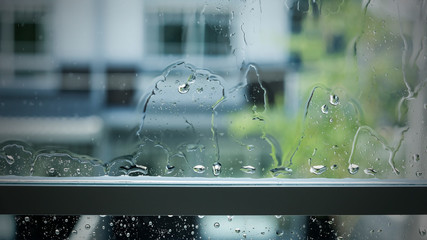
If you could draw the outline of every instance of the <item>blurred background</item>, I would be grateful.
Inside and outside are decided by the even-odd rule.
[[[426,54],[425,3],[417,1],[391,3],[382,0],[360,1],[319,1],[293,0],[228,2],[222,0],[211,2],[189,0],[177,3],[168,1],[145,2],[137,1],[3,1],[0,7],[0,141],[17,140],[29,145],[36,151],[51,146],[60,147],[77,154],[90,156],[106,163],[117,157],[131,155],[130,160],[148,167],[148,175],[168,175],[174,157],[185,158],[189,166],[180,168],[184,176],[192,176],[194,166],[208,166],[225,159],[229,164],[225,176],[243,176],[326,177],[375,177],[386,178],[395,177],[424,178],[426,151]],[[187,84],[194,74],[198,87],[184,96],[176,91],[180,84]],[[165,84],[153,99],[144,98],[159,87],[152,84],[163,77]],[[215,95],[222,91],[226,99],[222,101]],[[198,145],[200,154],[190,157]],[[141,131],[142,120],[147,116],[146,124]],[[189,125],[197,135],[190,135]],[[6,163],[5,174],[11,174]],[[219,106],[211,110],[216,100]],[[168,139],[174,139],[175,143],[166,143]],[[205,176],[212,176],[211,171],[206,171]],[[210,77],[221,79],[212,82]],[[208,76],[203,83],[203,73]]]

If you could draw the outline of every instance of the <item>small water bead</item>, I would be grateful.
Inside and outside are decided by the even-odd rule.
[[[241,230],[238,228],[236,228],[235,231],[236,233],[240,233]]]
[[[248,165],[247,166],[243,166],[240,170],[245,173],[251,174],[255,173],[256,169],[255,167]]]
[[[227,219],[230,223],[233,219],[233,216],[227,216]]]
[[[203,87],[199,88],[196,89],[197,93],[201,94],[202,92],[203,94],[203,89],[204,91]]]
[[[352,175],[357,173],[359,169],[359,166],[355,164],[350,164],[348,168],[349,173],[352,174]]]
[[[47,171],[52,174],[55,172],[55,168],[51,168]]]
[[[188,83],[184,83],[184,84],[179,85],[178,90],[179,93],[184,94],[188,92],[190,88],[190,85]]]
[[[213,165],[212,169],[214,176],[219,176],[221,172],[221,167],[222,167],[221,163],[217,162],[216,161]]]
[[[339,101],[339,97],[336,95],[330,95],[330,99],[329,101],[331,105],[332,103],[332,105],[336,106],[340,103]]]
[[[130,233],[128,233],[130,232],[126,233],[126,237],[130,238],[128,237],[130,237]]]
[[[88,224],[86,224],[85,227],[85,229],[88,229],[86,230],[90,229],[91,226]]]
[[[27,216],[23,219],[27,222],[29,222],[30,218]]]
[[[338,169],[338,165],[337,164],[333,164],[330,168],[332,169],[330,170],[334,170]]]
[[[321,109],[322,113],[327,114],[328,112],[328,107],[326,104],[322,106]]]
[[[314,165],[316,166],[311,166],[310,170],[310,174],[311,173],[318,175],[322,174],[323,173],[327,170],[327,167],[323,165]]]
[[[201,165],[197,165],[193,167],[193,171],[197,173],[204,173],[206,169],[205,166]]]
[[[276,233],[277,236],[283,236],[284,234],[283,230],[277,230]]]
[[[220,227],[220,223],[219,222],[215,222],[214,225],[215,228],[219,228]]]
[[[418,171],[414,174],[418,177],[420,177],[424,174],[423,173]]]
[[[247,145],[247,150],[249,151],[253,151],[255,148],[255,146],[253,145]]]
[[[56,235],[59,235],[60,234],[60,230],[58,229],[56,229],[55,232]]]
[[[418,154],[413,154],[412,159],[415,161],[419,161],[420,159],[420,155]]]
[[[6,155],[6,162],[10,165],[14,164],[15,160],[13,156],[11,155]]]
[[[78,233],[77,230],[72,230],[71,234],[72,233],[73,234],[77,234]]]
[[[419,228],[419,232],[420,236],[426,236],[427,232],[426,228]]]
[[[377,172],[377,171],[371,168],[366,168],[368,169],[364,169],[364,173],[368,175],[374,176]]]

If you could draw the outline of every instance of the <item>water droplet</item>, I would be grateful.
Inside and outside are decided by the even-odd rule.
[[[248,151],[253,151],[255,148],[255,146],[253,145],[248,145],[246,146]]]
[[[339,101],[339,97],[336,95],[330,95],[330,99],[329,101],[331,105],[332,103],[332,105],[336,106],[340,103]]]
[[[48,172],[52,174],[55,172],[55,167],[54,169],[53,167],[49,169]]]
[[[169,163],[166,167],[166,171],[168,175],[169,174],[171,173],[175,170],[175,166],[169,165]]]
[[[241,230],[238,228],[236,228],[235,231],[236,233],[240,233]]]
[[[199,88],[196,89],[197,93],[201,94],[202,92],[203,94],[203,89],[204,91],[203,87]]]
[[[72,234],[77,234],[78,233],[77,230],[72,230]]]
[[[420,155],[418,154],[413,154],[412,159],[415,161],[419,161],[420,159]]]
[[[191,74],[188,78],[187,82],[190,83],[194,83],[195,82],[196,76],[193,74]]]
[[[109,225],[112,226],[115,224],[112,222],[111,221]]]
[[[193,167],[194,172],[199,173],[204,173],[206,169],[205,166],[201,165],[197,165]]]
[[[26,222],[29,222],[30,218],[27,216],[24,218]]]
[[[424,109],[426,109],[427,111],[427,103],[425,104],[424,105]]]
[[[205,217],[203,215],[199,215],[197,216],[201,219]]]
[[[374,176],[377,172],[377,171],[372,168],[366,168],[368,169],[364,169],[364,172],[365,174]]]
[[[88,224],[86,224],[85,227],[85,229],[88,229],[86,230],[90,229],[91,226]]]
[[[219,222],[215,222],[214,225],[215,228],[219,228],[220,227],[220,223]]]
[[[227,216],[227,219],[230,223],[233,219],[233,216]]]
[[[419,228],[419,234],[422,236],[426,236],[427,232],[426,228]]]
[[[188,92],[190,87],[191,86],[187,83],[185,83],[180,85],[179,84],[178,91],[179,93],[184,94]]]
[[[316,166],[311,166],[310,171],[310,172],[314,174],[319,175],[323,173],[327,170],[327,167],[323,165],[314,165]]]
[[[338,165],[337,164],[333,164],[330,168],[332,169],[330,170],[334,170],[338,169]]]
[[[127,173],[128,176],[136,176],[147,175],[148,173],[148,167],[141,165],[136,165],[136,166],[128,170]]]
[[[359,166],[355,164],[350,164],[348,168],[349,173],[352,174],[352,175],[357,173],[359,169]]]
[[[322,106],[321,109],[322,113],[327,114],[328,112],[328,107],[326,104]]]
[[[418,171],[415,173],[417,177],[421,177],[423,174],[424,173]]]
[[[15,161],[14,157],[11,155],[6,155],[6,160],[9,165],[12,165]]]
[[[256,169],[255,167],[251,166],[247,165],[249,166],[243,166],[240,170],[245,173],[251,174],[255,173]]]
[[[276,218],[279,219],[283,216],[281,215],[275,215]]]
[[[130,233],[128,233],[130,232],[126,233],[126,237],[130,238],[128,237],[130,237]]]
[[[277,236],[283,236],[284,234],[283,230],[277,230],[276,233]]]
[[[283,175],[288,175],[292,174],[293,170],[291,168],[285,167],[279,167],[277,168],[271,169],[270,172],[273,173],[273,176],[278,177],[276,176]]]
[[[219,176],[221,172],[221,167],[222,167],[221,163],[217,162],[216,161],[213,165],[212,171],[213,171],[214,176]]]
[[[56,229],[55,232],[56,235],[59,235],[60,233],[59,229]]]

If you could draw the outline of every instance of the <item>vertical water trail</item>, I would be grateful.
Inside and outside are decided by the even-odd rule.
[[[395,0],[398,15],[399,23],[399,30],[400,36],[403,42],[404,47],[402,51],[402,59],[401,63],[402,77],[407,90],[408,91],[407,96],[401,98],[398,104],[398,120],[400,123],[402,117],[401,108],[403,104],[404,101],[409,100],[413,97],[413,92],[407,80],[406,75],[406,58],[408,47],[408,45],[406,39],[403,34],[401,21],[402,21],[400,14],[400,9],[398,1]]]
[[[332,90],[322,85],[316,85],[312,90],[307,101],[304,112],[304,116],[302,121],[302,125],[304,126],[310,105],[316,90],[318,89],[318,88],[327,90],[329,92]],[[305,136],[305,128],[303,127],[302,131],[301,136],[295,149],[292,153],[289,159],[289,165],[290,167],[293,163],[293,159],[301,144]]]

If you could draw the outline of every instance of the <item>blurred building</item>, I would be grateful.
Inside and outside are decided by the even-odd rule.
[[[134,0],[120,1],[79,0],[73,1],[26,0],[11,1],[0,3],[0,141],[16,139],[38,144],[64,144],[73,151],[73,145],[79,152],[111,159],[111,145],[117,144],[121,136],[138,126],[140,116],[134,111],[143,92],[144,87],[168,65],[180,59],[202,68],[206,68],[222,76],[228,81],[236,83],[242,79],[243,65],[256,61],[263,80],[272,93],[283,91],[284,68],[287,57],[286,45],[289,30],[287,8],[275,1],[234,2],[222,1],[138,1]]]

